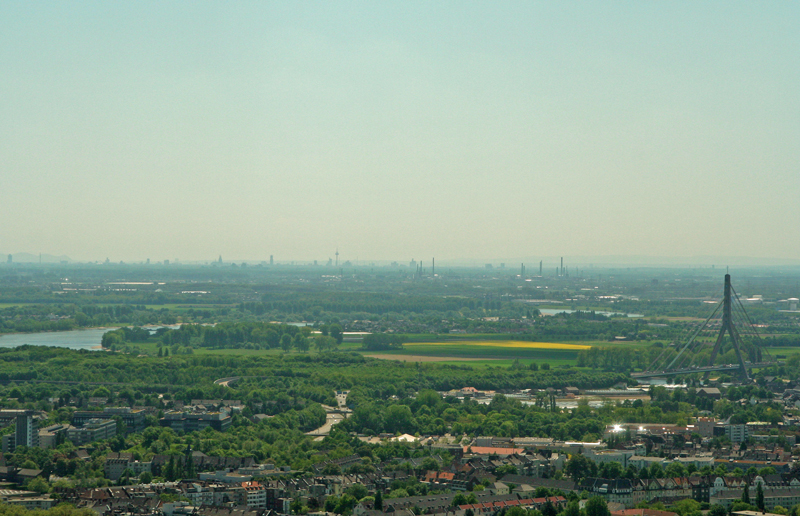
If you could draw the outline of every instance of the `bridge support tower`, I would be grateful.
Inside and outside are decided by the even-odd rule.
[[[739,364],[741,374],[745,380],[749,380],[749,375],[743,359],[741,348],[741,339],[732,319],[732,291],[730,274],[726,274],[724,282],[723,312],[722,317],[722,324],[711,354],[709,365],[713,365],[715,359],[720,349],[726,331],[732,341]]]

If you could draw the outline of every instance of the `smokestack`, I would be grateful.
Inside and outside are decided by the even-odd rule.
[[[561,266],[560,268],[562,277],[564,274],[564,268],[563,257],[561,257]]]
[[[435,276],[435,258],[436,257],[432,258],[432,276]]]

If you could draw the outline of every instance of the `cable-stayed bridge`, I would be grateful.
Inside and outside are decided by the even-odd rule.
[[[645,378],[696,373],[703,373],[707,376],[711,372],[727,371],[736,372],[745,380],[749,380],[749,370],[778,364],[768,354],[754,324],[749,317],[731,284],[730,274],[725,275],[723,298],[713,312],[693,334],[689,340],[679,348],[678,352],[673,356],[670,348],[666,348],[644,372],[631,374],[635,378]],[[707,330],[711,321],[719,314],[722,308],[720,327],[709,358],[705,363],[698,363],[698,357],[709,344],[698,337],[702,332]],[[731,346],[735,353],[736,363],[720,364],[714,363],[722,348],[726,333],[731,341]],[[742,334],[749,338],[748,356],[743,355],[744,347]]]

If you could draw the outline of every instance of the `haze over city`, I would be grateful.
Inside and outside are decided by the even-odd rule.
[[[565,256],[660,263],[737,259],[750,263],[798,263],[800,252],[800,46],[796,30],[800,9],[797,2],[609,3],[310,2],[294,3],[91,2],[69,3],[0,2],[0,252],[67,256],[74,260],[213,260],[220,254],[239,260],[327,260],[338,249],[348,260],[430,260],[444,263]]]

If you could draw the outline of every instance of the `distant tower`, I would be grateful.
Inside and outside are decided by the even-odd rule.
[[[219,264],[222,264],[223,263],[221,255],[220,254],[218,261]]]
[[[521,265],[521,272],[520,276],[523,278],[524,278],[525,272],[525,267],[523,262]]]
[[[432,276],[435,276],[435,258],[436,257],[432,258]]]
[[[270,262],[269,262],[271,266],[275,263],[274,262],[273,255],[270,255]]]
[[[563,257],[561,257],[561,262],[560,273],[563,277],[564,273],[564,266]]]
[[[13,259],[12,254],[8,254],[7,261],[7,263],[11,264],[13,261]]]
[[[146,260],[146,264],[148,265],[150,264],[150,260],[148,257]]]
[[[17,410],[15,421],[15,431],[2,437],[3,451],[7,453],[13,453],[18,446],[37,447],[39,443],[37,424],[32,410]]]
[[[336,257],[335,264],[338,268],[338,255],[339,257],[338,247],[336,248],[335,257]]]
[[[740,337],[734,323],[732,311],[733,304],[731,292],[732,294],[731,277],[727,273],[724,278],[724,285],[723,308],[722,322],[719,334],[712,350],[710,359],[708,363],[710,366],[714,364],[714,360],[720,350],[723,338],[726,332],[732,342],[740,368],[740,371],[745,380],[749,380],[749,376],[741,350]]]
[[[543,261],[540,260],[539,272],[539,276],[542,276],[543,271],[542,267]]]
[[[37,427],[37,423],[34,419],[34,412],[27,410],[16,418],[16,430],[15,434],[17,446],[23,445],[29,447],[35,447],[39,444]]]

